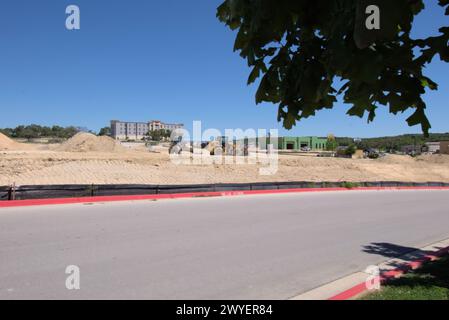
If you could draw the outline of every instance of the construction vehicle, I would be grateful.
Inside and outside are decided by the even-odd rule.
[[[203,150],[207,150],[211,155],[217,155],[238,156],[236,155],[243,156],[248,156],[248,143],[246,138],[244,143],[238,143],[234,139],[231,143],[227,137],[220,137],[210,142],[206,144],[206,143],[202,145]]]
[[[183,140],[182,136],[179,137],[171,141],[169,148],[169,154],[181,154],[182,151],[188,150],[189,152],[193,152],[192,142],[191,144],[191,142],[183,141]]]
[[[216,140],[209,142],[203,149],[203,150],[207,150],[210,154],[211,155],[222,155],[223,153],[223,146],[221,142],[217,140]]]

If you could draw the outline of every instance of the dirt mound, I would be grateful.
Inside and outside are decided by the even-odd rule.
[[[27,146],[23,144],[16,142],[5,135],[1,133],[0,134],[0,150],[22,150],[27,148]]]
[[[424,155],[417,157],[417,161],[424,161],[428,163],[435,164],[442,164],[449,165],[449,155],[439,154],[435,154],[433,155]]]
[[[384,157],[377,159],[376,162],[386,164],[392,164],[411,165],[424,163],[431,164],[445,164],[449,165],[449,155],[433,154],[435,155],[421,155],[415,158],[407,155],[387,155]]]
[[[412,164],[416,163],[416,159],[410,156],[406,155],[398,155],[388,154],[374,161],[378,163],[389,164]]]
[[[57,148],[58,151],[73,152],[123,152],[127,149],[120,145],[120,143],[109,137],[103,136],[99,137],[89,133],[78,133],[73,137],[62,144]]]

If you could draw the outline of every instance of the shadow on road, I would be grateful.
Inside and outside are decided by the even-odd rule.
[[[392,279],[387,282],[387,285],[391,287],[400,287],[404,289],[413,291],[418,289],[422,291],[435,290],[435,288],[444,288],[449,289],[449,257],[446,255],[438,261],[425,264],[422,268],[412,271],[407,275],[398,279]],[[398,268],[404,268],[404,263],[415,261],[423,258],[426,256],[435,254],[435,252],[426,251],[411,247],[407,247],[389,243],[374,243],[362,247],[362,251],[366,253],[378,255],[389,258],[396,258],[401,257],[402,262],[397,261],[393,261],[387,264],[389,267]],[[444,248],[437,248],[435,250],[440,250]]]
[[[373,243],[369,245],[363,246],[363,252],[370,254],[374,254],[383,256],[389,258],[396,258],[403,255],[411,253],[415,251],[417,253],[412,255],[412,258],[418,259],[430,253],[426,252],[413,247],[407,247],[389,243]]]
[[[407,247],[389,243],[372,243],[363,247],[362,251],[369,254],[381,255],[381,256],[393,259],[399,257],[406,262],[410,262],[418,260],[430,255],[434,255],[436,253],[433,251],[427,251],[412,247]],[[396,267],[401,267],[404,262],[398,263],[393,261],[389,266]],[[439,247],[435,247],[436,251],[443,249]]]

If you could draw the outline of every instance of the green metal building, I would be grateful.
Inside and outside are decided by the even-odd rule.
[[[311,137],[280,137],[278,146],[279,150],[301,150],[301,148],[309,148],[312,150],[326,150],[327,143],[327,139],[325,138],[314,137],[310,136]]]

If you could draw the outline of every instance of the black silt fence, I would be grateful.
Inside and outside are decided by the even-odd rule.
[[[335,182],[311,182],[303,181],[301,182],[247,183],[233,184],[206,184],[184,185],[96,185],[92,184],[88,185],[64,185],[0,186],[0,201],[35,199],[64,198],[74,198],[100,196],[143,195],[168,194],[212,192],[225,192],[240,191],[263,190],[280,190],[314,188],[328,188],[371,187],[449,187],[449,183],[436,182],[418,183],[382,181],[376,182],[363,182],[357,183]]]

